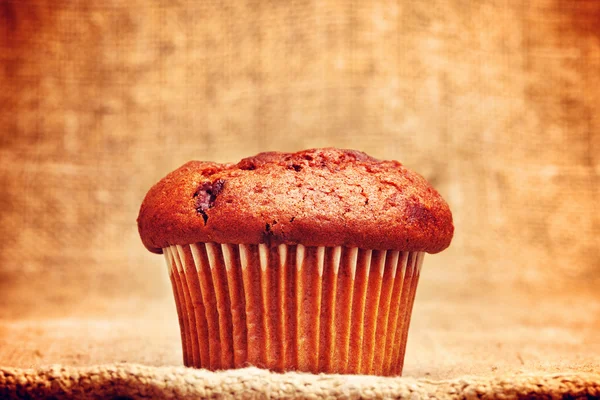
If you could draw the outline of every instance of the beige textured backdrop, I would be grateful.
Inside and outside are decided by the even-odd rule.
[[[145,191],[162,176],[190,159],[232,161],[262,151],[331,146],[359,149],[379,158],[399,160],[427,177],[448,201],[454,214],[456,233],[452,246],[441,254],[427,257],[416,303],[406,366],[407,374],[445,376],[461,373],[492,373],[498,368],[596,368],[600,363],[600,205],[600,2],[592,0],[378,1],[203,1],[134,1],[71,2],[0,0],[0,319],[0,365],[30,366],[53,362],[77,364],[116,361],[135,361],[156,364],[180,363],[179,345],[166,345],[177,338],[172,298],[163,259],[144,250],[134,223]],[[139,318],[135,329],[127,328],[129,318]],[[90,321],[82,331],[76,319]],[[48,350],[42,343],[58,343]],[[25,350],[13,350],[17,341]]]

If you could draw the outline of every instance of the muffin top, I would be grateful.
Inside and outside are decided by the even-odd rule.
[[[454,230],[451,213],[447,204],[433,187],[421,176],[396,161],[380,161],[359,151],[326,148],[306,150],[295,153],[265,152],[242,160],[236,164],[222,164],[211,162],[191,161],[169,174],[150,189],[142,203],[137,222],[143,243],[152,252],[159,253],[169,245],[205,242],[248,244],[302,244],[308,246],[343,246],[387,250],[438,252],[449,246]]]

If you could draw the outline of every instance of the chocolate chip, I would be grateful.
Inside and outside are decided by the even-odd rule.
[[[196,191],[193,196],[196,200],[195,205],[196,211],[202,215],[205,224],[207,223],[208,217],[205,211],[213,206],[217,196],[222,190],[226,181],[220,179],[214,182],[205,182],[200,185]]]
[[[262,242],[268,244],[272,243],[271,242],[272,237],[274,236],[274,232],[271,229],[271,224],[267,223],[266,222],[264,231],[262,233]]]
[[[254,163],[250,162],[240,163],[239,168],[242,170],[254,170],[256,169],[256,165]]]

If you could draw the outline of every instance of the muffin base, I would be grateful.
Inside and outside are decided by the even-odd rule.
[[[181,331],[184,362],[186,366],[216,370],[242,367],[252,365],[276,371],[298,371],[355,374],[401,375],[411,314],[424,253],[371,250],[342,247],[306,247],[302,245],[244,245],[208,243],[169,246],[163,249],[169,269]]]

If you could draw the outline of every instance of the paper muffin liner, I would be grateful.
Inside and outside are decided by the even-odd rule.
[[[252,365],[276,371],[297,371],[356,374],[401,375],[411,314],[424,253],[371,250],[342,247],[306,247],[302,245],[281,245],[277,246],[233,244],[196,243],[189,245],[176,245],[163,249],[169,269],[181,331],[184,362],[186,366],[215,370],[237,368]]]

